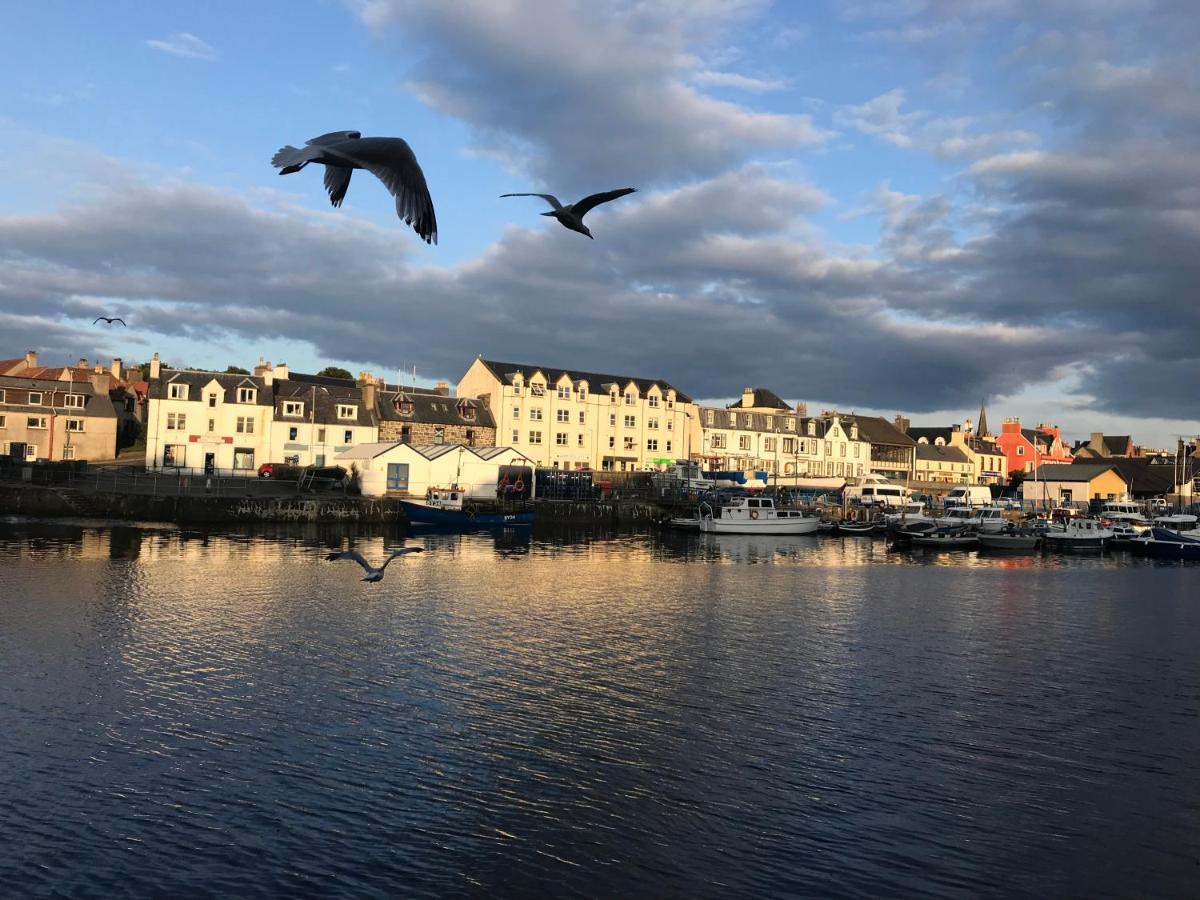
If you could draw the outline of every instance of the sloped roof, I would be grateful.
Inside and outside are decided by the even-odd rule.
[[[951,427],[909,427],[907,430],[907,435],[919,443],[923,437],[928,443],[933,444],[937,438],[942,438],[946,443],[950,442],[952,431]]]
[[[84,408],[66,407],[65,404],[52,406],[41,404],[30,405],[14,403],[15,397],[7,394],[5,401],[0,407],[8,411],[39,413],[56,412],[60,415],[80,417],[117,418],[117,411],[107,392],[97,393],[89,381],[66,382],[51,378],[28,378],[23,375],[0,376],[0,389],[48,393],[55,392],[62,395],[71,394],[84,397]]]
[[[857,424],[860,437],[874,444],[886,444],[904,446],[913,446],[917,443],[913,438],[896,428],[894,424],[881,417],[851,414],[843,417],[845,422]]]
[[[168,369],[163,368],[159,379],[151,380],[149,387],[149,399],[162,399],[166,397],[166,385],[172,383],[180,383],[189,385],[189,400],[201,400],[200,391],[214,380],[220,385],[224,393],[223,401],[231,404],[236,402],[237,387],[248,386],[257,390],[254,406],[272,406],[274,401],[273,392],[263,381],[263,377],[202,371]]]
[[[402,392],[393,388],[379,392],[377,399],[378,413],[381,420],[388,421],[442,425],[458,425],[469,427],[495,428],[495,419],[487,403],[474,398],[454,397],[436,392],[416,390],[405,388]],[[411,401],[414,409],[412,415],[402,415],[397,406],[401,399]],[[462,414],[464,410],[473,410],[474,418]]]
[[[1132,443],[1130,435],[1124,435],[1114,436],[1104,435],[1102,439],[1105,450],[1111,455],[1123,455],[1129,452]]]
[[[357,444],[336,454],[337,459],[369,459],[381,455],[396,446],[400,442],[373,442]]]
[[[636,376],[605,374],[549,366],[495,361],[480,357],[480,361],[502,382],[512,384],[511,375],[519,371],[527,378],[537,371],[543,372],[547,377],[549,385],[553,385],[565,374],[573,381],[587,381],[593,391],[597,390],[601,385],[613,383],[623,385],[632,382],[636,384],[640,393],[644,395],[650,387],[657,384],[663,390],[675,390],[677,400],[684,403],[691,402],[691,398],[667,381],[662,379],[649,379]]]
[[[342,379],[319,378],[315,376],[290,376],[286,379],[273,379],[273,387],[275,394],[275,417],[281,421],[288,421],[282,414],[284,400],[305,402],[305,414],[302,419],[328,425],[349,424],[372,426],[376,421],[376,411],[368,408],[364,402],[362,389],[354,382]],[[355,405],[356,417],[352,420],[337,417],[337,405]],[[311,407],[315,404],[315,412]]]
[[[925,444],[917,443],[916,448],[916,458],[920,460],[952,462],[967,465],[970,461],[960,447],[940,446],[932,444]]]
[[[1111,470],[1121,474],[1115,465],[1108,463],[1101,464],[1085,463],[1059,463],[1057,464],[1044,464],[1037,469],[1037,478],[1042,481],[1069,482],[1088,482]]]
[[[752,402],[748,408],[743,402],[744,397],[728,405],[726,409],[768,408],[791,411],[791,407],[770,389],[752,388]]]

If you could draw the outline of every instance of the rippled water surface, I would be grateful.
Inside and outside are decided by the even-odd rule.
[[[407,539],[428,551],[393,561],[382,584],[363,584],[357,565],[323,560],[328,548],[354,546],[375,561],[402,538],[341,532],[203,533],[164,528],[6,521],[0,533],[0,894],[81,896],[401,895],[406,896],[1195,896],[1200,890],[1200,565],[1154,565],[1117,558],[988,559],[974,554],[888,554],[881,543],[863,539],[571,534],[419,535]]]

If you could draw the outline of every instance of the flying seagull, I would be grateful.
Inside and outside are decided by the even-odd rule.
[[[372,567],[361,554],[353,550],[330,554],[326,556],[327,561],[340,560],[353,560],[360,564],[368,574],[362,581],[375,583],[381,581],[388,564],[395,558],[406,554],[423,552],[423,548],[417,547],[405,547],[393,551],[378,568]]]
[[[127,327],[122,318],[114,317],[99,316],[94,320],[93,324],[103,321],[110,325],[114,322],[118,322],[123,326]]]
[[[334,207],[341,207],[354,169],[365,169],[380,179],[394,197],[397,215],[427,243],[437,244],[437,228],[434,208],[423,173],[410,146],[403,139],[378,137],[362,138],[359,131],[337,131],[308,140],[303,148],[284,146],[273,157],[272,164],[280,169],[280,176],[297,172],[309,163],[322,163],[325,167],[324,183]]]
[[[513,193],[500,195],[501,197],[536,196],[545,199],[553,209],[541,215],[555,217],[564,227],[592,238],[591,232],[583,223],[583,217],[596,206],[608,202],[636,191],[636,188],[623,188],[591,195],[564,207],[554,195],[539,193]]]

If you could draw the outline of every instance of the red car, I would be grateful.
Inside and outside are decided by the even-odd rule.
[[[301,471],[299,467],[284,463],[274,463],[268,462],[260,465],[258,469],[258,478],[274,478],[278,480],[287,480],[294,481],[298,480]]]

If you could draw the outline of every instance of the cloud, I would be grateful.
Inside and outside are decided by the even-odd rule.
[[[145,44],[152,48],[178,57],[208,61],[212,61],[218,58],[218,52],[210,45],[198,37],[187,32],[180,32],[168,38],[146,40]]]
[[[470,125],[478,148],[505,158],[555,190],[574,194],[610,184],[648,185],[716,174],[764,152],[817,147],[829,137],[807,115],[761,112],[699,92],[704,81],[732,86],[738,77],[711,72],[699,53],[762,6],[748,3],[627,2],[599,5],[571,2],[549,4],[528,0],[496,4],[486,0],[375,0],[359,7],[363,20],[380,35],[400,34],[406,58],[417,58],[407,85],[423,102]],[[771,83],[744,78],[735,86],[765,88]]]
[[[729,72],[719,72],[706,70],[696,73],[691,80],[693,84],[709,87],[727,87],[755,93],[759,93],[780,90],[786,87],[786,82],[780,79],[762,79]]]

